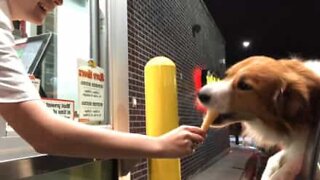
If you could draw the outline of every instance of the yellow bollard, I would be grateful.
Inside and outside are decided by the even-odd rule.
[[[169,59],[165,57],[155,57],[148,62],[145,67],[145,93],[146,115],[146,131],[147,135],[154,136],[159,136],[179,126],[178,119],[177,89],[176,76],[176,68],[174,63]],[[149,180],[181,180],[180,159],[149,159]]]

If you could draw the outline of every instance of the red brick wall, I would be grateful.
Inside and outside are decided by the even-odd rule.
[[[148,60],[156,56],[162,55],[167,57],[175,62],[177,69],[178,100],[180,124],[186,124],[199,126],[202,120],[202,114],[196,111],[194,107],[195,96],[192,73],[194,68],[197,66],[214,69],[220,74],[225,68],[219,64],[219,60],[224,57],[224,44],[223,39],[211,18],[207,14],[205,8],[200,0],[164,0],[160,1],[156,0],[128,0],[128,24],[129,66],[129,91],[130,113],[130,132],[145,134],[145,110],[144,87],[144,67]],[[215,131],[211,130],[205,143],[199,148],[195,154],[181,160],[182,170],[182,179],[185,179],[200,169],[206,163],[224,150],[229,147],[228,134],[226,130]],[[146,159],[137,165],[132,174],[132,179],[148,180],[148,164]],[[194,35],[192,31],[192,26],[198,23],[201,27],[201,31]],[[137,107],[132,107],[132,99],[137,98]]]

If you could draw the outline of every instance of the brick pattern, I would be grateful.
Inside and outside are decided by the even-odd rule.
[[[195,96],[192,73],[194,68],[198,66],[205,68],[213,68],[219,72],[224,70],[216,57],[224,57],[224,48],[223,39],[214,24],[208,16],[201,0],[164,0],[160,1],[154,0],[128,0],[128,25],[129,71],[130,132],[145,134],[145,110],[144,87],[144,67],[148,60],[156,56],[162,55],[168,57],[176,63],[177,71],[178,99],[180,124],[200,125],[203,115],[196,111],[194,107]],[[195,154],[181,160],[182,170],[182,179],[186,179],[191,175],[198,171],[207,162],[229,146],[227,129],[218,131],[211,130],[205,143],[199,148]],[[144,160],[138,164],[132,172],[132,180],[148,180],[148,165],[147,160]],[[202,36],[198,39],[192,31],[192,26],[195,24],[200,24]],[[133,98],[137,99],[137,106],[133,107],[132,100]]]

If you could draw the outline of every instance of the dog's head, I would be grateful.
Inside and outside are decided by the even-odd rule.
[[[209,109],[213,108],[221,114],[213,123],[214,126],[224,126],[233,123],[243,121],[254,121],[257,119],[261,120],[265,125],[273,126],[279,126],[279,122],[285,126],[286,123],[299,121],[309,108],[310,90],[313,86],[316,86],[314,81],[318,81],[317,77],[313,73],[303,66],[302,62],[295,60],[277,60],[263,56],[254,56],[246,59],[234,65],[227,70],[225,78],[221,81],[205,85],[199,92],[198,97],[201,103]]]

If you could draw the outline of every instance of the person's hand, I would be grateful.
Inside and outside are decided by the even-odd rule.
[[[197,145],[203,142],[204,141],[205,133],[201,128],[193,126],[187,126],[183,125],[161,136],[157,138],[159,145],[159,156],[162,157],[170,158],[181,157],[188,155],[194,152]]]

